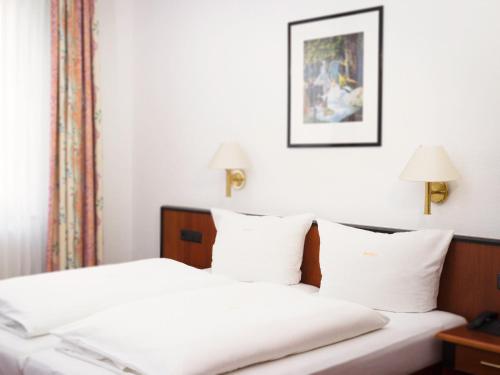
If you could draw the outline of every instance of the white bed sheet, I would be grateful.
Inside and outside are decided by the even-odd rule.
[[[274,374],[312,374],[345,375],[374,374],[395,375],[410,374],[421,369],[439,362],[441,358],[441,342],[435,338],[435,334],[442,330],[465,324],[465,319],[457,315],[440,311],[432,311],[425,313],[394,313],[384,312],[391,320],[384,328],[349,340],[278,360],[255,365],[236,371],[235,374],[242,375],[257,374],[261,375]]]
[[[411,373],[440,361],[441,357],[441,343],[433,337],[438,331],[454,327],[465,323],[465,319],[456,315],[440,311],[433,311],[426,313],[385,313],[390,317],[391,321],[387,326],[380,330],[356,338],[303,353],[276,360],[247,367],[233,372],[233,374],[244,375],[254,374],[263,375],[280,375],[307,374],[338,375],[379,374],[394,375]],[[89,374],[98,375],[111,375],[112,372],[74,358],[67,356],[52,349],[36,352],[26,360],[24,375],[47,375],[64,374],[85,375]],[[195,352],[192,360],[196,359]]]
[[[13,334],[13,333],[0,329],[0,375],[16,375],[21,374],[21,370],[23,363],[29,355],[45,349],[54,347],[59,340],[57,337],[47,335],[31,339],[25,339]]]

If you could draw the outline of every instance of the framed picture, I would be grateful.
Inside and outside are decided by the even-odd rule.
[[[288,23],[288,147],[334,147],[381,146],[383,25],[383,6]]]

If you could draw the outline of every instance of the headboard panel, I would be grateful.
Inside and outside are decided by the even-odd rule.
[[[500,271],[500,240],[495,240],[473,237],[455,236],[450,246],[441,278],[438,302],[438,309],[455,313],[471,319],[480,312],[484,310],[500,311],[500,291],[496,286],[497,275]],[[211,266],[212,247],[215,240],[216,229],[209,210],[169,206],[162,206],[161,211],[161,256],[177,260],[199,268],[207,268]],[[319,235],[317,225],[313,224],[305,240],[301,282],[312,285],[319,286],[321,281],[321,273],[319,263]],[[352,225],[352,226],[379,232],[390,233],[402,230],[383,228]]]

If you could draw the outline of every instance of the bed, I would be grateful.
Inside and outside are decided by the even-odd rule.
[[[466,323],[462,315],[469,319],[483,309],[500,310],[500,301],[494,298],[496,291],[492,282],[499,267],[500,244],[493,240],[460,237],[456,235],[446,261],[441,284],[438,309],[443,310],[417,314],[385,313],[391,320],[389,324],[380,330],[345,341],[283,358],[245,367],[234,372],[244,374],[270,374],[317,373],[332,374],[383,373],[392,374],[414,373],[425,374],[426,370],[439,363],[441,358],[441,347],[434,337],[436,332]],[[211,250],[215,237],[215,229],[209,211],[174,207],[163,207],[161,211],[161,256],[179,261],[198,268],[209,268],[211,260]],[[0,331],[0,374],[20,374],[20,367],[24,367],[24,374],[111,374],[108,370],[97,368],[92,364],[66,355],[54,349],[59,340],[51,336],[43,336],[37,339],[25,340]],[[302,283],[292,288],[309,294],[314,293],[321,280],[318,255],[319,243],[317,229],[314,225],[306,237],[302,270]],[[382,228],[369,228],[382,231],[392,231]]]
[[[453,314],[439,311],[420,314],[402,313],[385,313],[390,319],[390,323],[383,329],[332,345],[279,359],[247,367],[233,372],[237,374],[297,374],[310,373],[333,374],[395,374],[412,373],[424,366],[429,366],[439,361],[440,355],[440,344],[434,337],[435,332],[460,325],[465,322],[464,318]],[[15,374],[17,361],[21,363],[26,375],[70,374],[112,374],[112,372],[76,358],[70,357],[54,349],[57,340],[53,335],[32,339],[27,346],[26,341],[9,333],[4,332],[1,337],[4,342],[4,352],[10,365],[8,374]],[[305,294],[317,294],[317,288],[306,284],[289,287]]]

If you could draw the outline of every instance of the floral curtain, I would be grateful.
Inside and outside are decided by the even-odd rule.
[[[51,100],[51,141],[49,215],[47,258],[47,271],[75,268],[100,264],[102,257],[103,239],[102,232],[101,141],[100,115],[97,106],[97,96],[95,62],[97,24],[94,15],[94,0],[51,0],[52,85]]]

